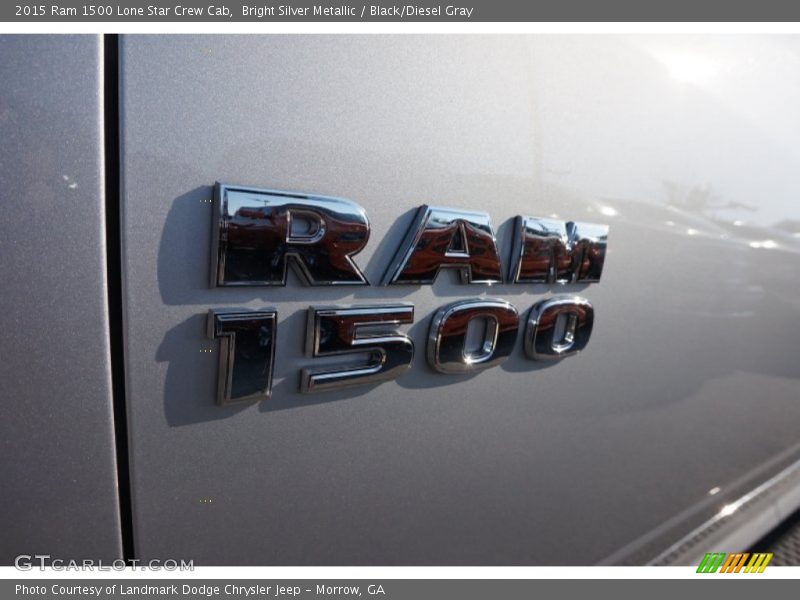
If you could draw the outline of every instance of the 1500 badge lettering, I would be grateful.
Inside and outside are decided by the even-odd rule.
[[[290,265],[307,286],[370,285],[353,259],[368,243],[370,228],[365,209],[348,199],[220,184],[215,185],[211,287],[284,286]],[[509,270],[504,274],[490,216],[485,212],[421,205],[383,278],[383,285],[432,285],[442,268],[457,270],[464,284],[599,282],[605,261],[608,226],[517,215]],[[352,307],[330,306],[308,308],[306,350],[309,358],[366,353],[369,357],[361,364],[301,370],[300,391],[308,393],[393,380],[409,369],[414,355],[414,342],[395,328],[414,321],[414,306],[409,304],[384,304]],[[432,316],[426,346],[426,359],[432,369],[445,374],[471,373],[505,362],[514,348],[521,324],[517,308],[502,299],[474,298],[447,304]],[[267,308],[260,310],[209,310],[208,337],[221,340],[217,398],[219,404],[267,399],[271,392],[278,310]],[[589,300],[566,294],[535,303],[524,325],[523,345],[526,356],[533,360],[559,359],[579,353],[589,341],[595,313]],[[476,351],[468,350],[468,328],[476,319],[484,324]]]

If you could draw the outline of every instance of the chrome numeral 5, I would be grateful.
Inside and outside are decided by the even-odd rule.
[[[393,330],[387,331],[386,326],[412,323],[414,318],[414,307],[410,305],[380,305],[348,308],[330,307],[313,307],[309,308],[306,341],[307,354],[312,357],[321,357],[348,354],[369,353],[367,364],[342,368],[303,369],[301,373],[301,392],[307,393],[381,382],[393,379],[401,375],[411,366],[415,347],[409,337]]]

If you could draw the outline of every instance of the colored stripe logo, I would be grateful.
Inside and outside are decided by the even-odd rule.
[[[773,553],[706,553],[701,561],[697,569],[696,573],[737,573],[741,572],[746,573],[763,573],[773,556]]]

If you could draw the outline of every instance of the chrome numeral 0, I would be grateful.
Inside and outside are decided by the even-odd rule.
[[[224,405],[245,401],[257,401],[268,399],[271,394],[277,326],[277,311],[270,309],[254,311],[235,310],[217,310],[211,309],[208,316],[208,336],[213,339],[220,338],[220,353],[218,377],[217,404]]]
[[[577,296],[559,296],[539,302],[532,307],[525,331],[524,346],[526,354],[534,360],[555,360],[576,354],[587,345],[591,335],[594,318],[594,310],[592,304],[584,298]]]
[[[409,337],[395,331],[386,331],[385,326],[413,323],[414,307],[410,305],[381,305],[349,308],[327,307],[309,307],[306,343],[307,354],[312,357],[320,357],[359,353],[369,353],[368,364],[358,366],[315,369],[303,369],[301,373],[301,392],[306,393],[330,390],[359,385],[376,383],[396,378],[410,367],[414,352],[414,345]]]
[[[506,360],[514,348],[519,328],[519,318],[517,309],[507,301],[491,299],[474,299],[454,303],[442,308],[434,315],[430,327],[427,348],[427,357],[429,365],[434,369],[442,373],[453,374],[473,372],[497,365]],[[477,352],[469,353],[466,348],[468,327],[471,320],[479,318],[486,319],[487,325],[485,330],[483,343]]]

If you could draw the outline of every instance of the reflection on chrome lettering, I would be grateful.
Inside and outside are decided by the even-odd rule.
[[[351,258],[366,246],[371,229],[363,208],[351,201],[337,198],[216,184],[213,227],[212,286],[285,286],[287,268],[291,264],[307,285],[369,285],[365,277]],[[410,337],[395,330],[398,325],[414,323],[414,305],[393,304],[349,307],[310,307],[307,320],[306,351],[311,359],[355,354],[355,364],[333,361],[336,366],[302,368],[300,374],[300,392],[309,393],[382,382],[397,378],[410,368],[415,350]],[[488,213],[422,205],[418,211],[384,278],[383,284],[433,284],[441,269],[457,269],[463,283],[503,283],[503,273],[491,219]],[[426,346],[426,359],[433,370],[449,374],[471,373],[500,364],[511,355],[520,329],[519,313],[513,305],[501,299],[475,298],[452,303],[439,309],[431,319]],[[588,283],[600,280],[605,260],[608,226],[519,216],[516,221],[509,279],[514,283]],[[270,397],[278,315],[272,308],[259,311],[210,311],[208,321],[209,337],[221,339],[217,402],[221,404]],[[535,303],[525,326],[524,353],[534,360],[558,359],[575,354],[587,346],[595,316],[591,302],[578,296],[561,296]]]
[[[458,268],[463,283],[502,283],[502,270],[491,220],[487,213],[437,207],[423,206],[418,209],[417,214],[384,279],[384,284],[432,284],[442,268]]]
[[[347,308],[339,307],[309,307],[306,337],[306,352],[311,357],[321,357],[348,354],[368,353],[367,364],[353,366],[313,369],[303,369],[301,373],[301,393],[324,391],[365,384],[373,384],[397,378],[410,368],[414,352],[414,345],[407,335],[396,332],[392,326],[412,323],[414,318],[414,306],[404,305],[379,305]]]
[[[592,304],[584,298],[577,296],[558,296],[537,303],[532,308],[525,328],[524,345],[526,355],[535,360],[552,360],[574,355],[584,349],[590,339],[594,318],[594,310]]]
[[[356,203],[344,199],[225,185],[217,183],[215,190],[211,286],[262,286],[285,285],[287,268],[289,262],[306,285],[368,285],[367,280],[351,258],[366,246],[370,230],[365,211]]]
[[[472,299],[454,303],[439,309],[431,321],[427,345],[427,359],[430,366],[437,371],[449,374],[468,373],[488,368],[499,364],[506,360],[514,348],[519,327],[519,318],[517,309],[507,301],[496,299]],[[470,322],[476,319],[484,319],[486,324],[481,345],[474,353],[467,350],[467,333]]]
[[[245,310],[212,310],[208,314],[207,329],[208,337],[212,339],[220,338],[220,354],[218,372],[217,404],[224,405],[246,401],[258,401],[268,399],[271,393],[277,326],[277,313],[273,308],[255,311]]]
[[[566,222],[550,219],[520,216],[516,218],[510,278],[513,283],[583,283],[599,282],[604,264],[609,226],[585,223]]]

